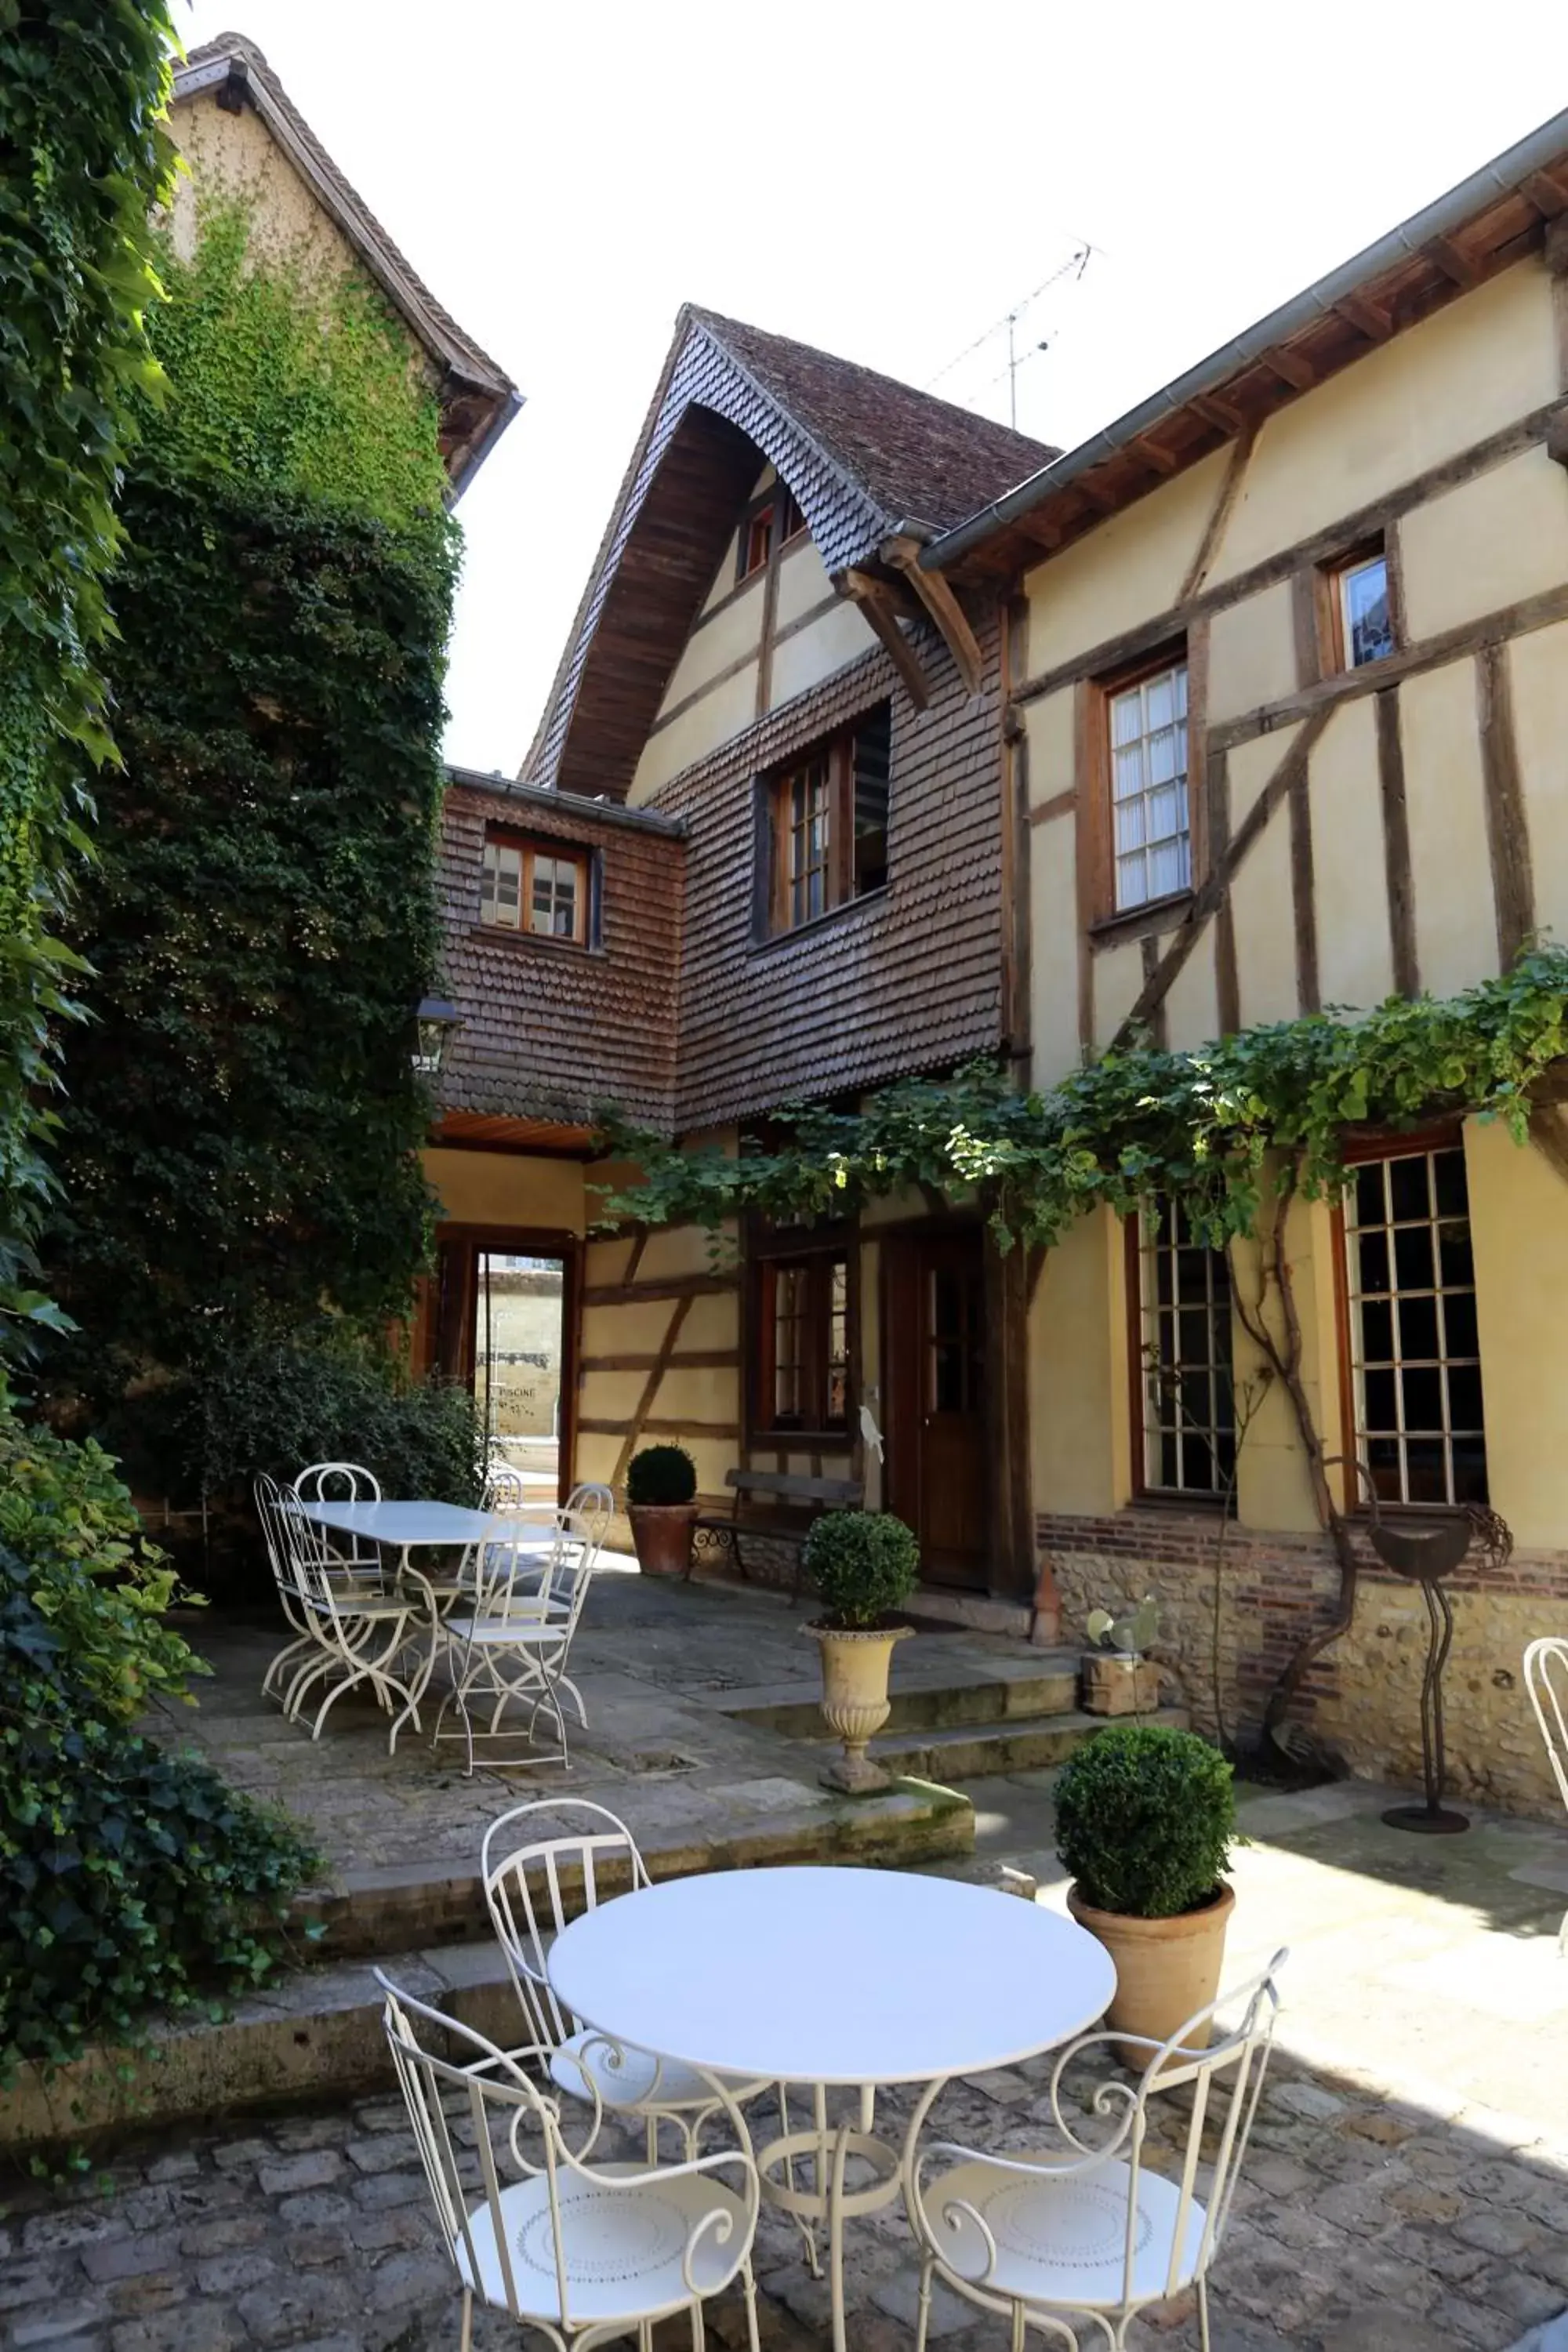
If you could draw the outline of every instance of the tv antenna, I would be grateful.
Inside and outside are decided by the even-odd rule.
[[[983,392],[1007,377],[1010,426],[1017,430],[1017,379],[1019,369],[1049,346],[1049,336],[1038,338],[1027,348],[1020,349],[1018,329],[1029,310],[1054,286],[1063,282],[1077,283],[1082,278],[1093,255],[1100,250],[1088,240],[1079,239],[1068,257],[1000,318],[947,362],[923,389],[931,390],[998,335],[1006,334],[1006,365],[980,388]]]

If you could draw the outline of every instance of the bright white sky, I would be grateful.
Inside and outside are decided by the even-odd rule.
[[[232,27],[258,41],[311,126],[442,301],[515,378],[528,400],[459,508],[468,548],[449,682],[449,757],[512,773],[527,745],[682,300],[688,299],[923,384],[1087,239],[1098,249],[1080,284],[1052,289],[1020,326],[1021,342],[1052,341],[1018,376],[1020,429],[1069,446],[1455,183],[1568,102],[1568,75],[1552,84],[1562,12],[1548,0],[1509,0],[1490,38],[1441,0],[1205,1],[1184,9],[1137,0],[1065,10],[1047,0],[174,0],[189,47]],[[1006,417],[1005,340],[998,338],[936,389]]]

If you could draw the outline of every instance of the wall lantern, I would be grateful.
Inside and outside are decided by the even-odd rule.
[[[461,1017],[455,1003],[444,998],[427,996],[419,1003],[416,1014],[417,1048],[412,1058],[416,1073],[434,1081],[439,1076],[451,1037],[461,1025]]]

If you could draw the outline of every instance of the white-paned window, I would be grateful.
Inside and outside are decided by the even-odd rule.
[[[1464,1151],[1457,1145],[1363,1163],[1356,1169],[1345,1213],[1356,1446],[1381,1499],[1394,1503],[1449,1505],[1488,1501],[1488,1484],[1475,1280]]]
[[[1380,549],[1345,563],[1334,575],[1342,667],[1352,668],[1383,659],[1395,650],[1391,613],[1386,554]]]
[[[1234,1475],[1236,1454],[1230,1286],[1227,1256],[1197,1242],[1178,1202],[1162,1198],[1155,1221],[1140,1220],[1140,1301],[1142,1335],[1144,1484],[1152,1489],[1219,1494],[1226,1491]]]
[[[481,919],[517,929],[520,926],[522,892],[523,850],[518,845],[489,840],[485,843],[481,883]]]
[[[1109,695],[1114,906],[1120,912],[1189,888],[1192,872],[1188,782],[1187,667],[1184,660]]]
[[[588,871],[587,854],[552,843],[534,843],[491,836],[484,844],[480,892],[481,921],[545,938],[581,944],[587,940]]]

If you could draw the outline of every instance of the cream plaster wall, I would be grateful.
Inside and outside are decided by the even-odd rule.
[[[1465,1149],[1477,1276],[1477,1297],[1490,1501],[1508,1522],[1521,1548],[1568,1549],[1568,1462],[1563,1439],[1568,1418],[1568,1186],[1534,1146],[1518,1147],[1501,1123],[1466,1122]]]
[[[1310,765],[1310,795],[1320,988],[1323,1003],[1370,1009],[1394,989],[1373,699],[1370,697],[1347,703],[1336,711],[1313,750]]]
[[[1421,985],[1436,995],[1449,994],[1498,970],[1498,950],[1478,727],[1476,665],[1468,658],[1409,679],[1401,688],[1401,719],[1414,887],[1417,959]]]
[[[1213,614],[1210,624],[1207,719],[1212,724],[1290,695],[1299,685],[1291,586],[1285,581]]]
[[[251,107],[231,115],[217,106],[215,93],[206,91],[176,104],[171,110],[171,131],[190,169],[177,182],[170,211],[173,241],[179,258],[188,260],[196,247],[203,205],[219,198],[238,199],[252,214],[252,254],[337,276],[359,267],[356,255]]]
[[[757,665],[753,660],[733,676],[718,684],[657,733],[650,735],[640,758],[627,796],[629,805],[639,805],[649,800],[665,783],[715,751],[752,723],[756,714]]]
[[[579,1161],[495,1151],[479,1151],[435,1147],[426,1150],[421,1160],[426,1176],[437,1193],[442,1220],[458,1223],[525,1226],[581,1236],[584,1222],[584,1165]]]
[[[1212,1042],[1220,1033],[1215,935],[1213,925],[1206,927],[1169,990],[1165,1001],[1166,1031],[1173,1050],[1190,1050]],[[1168,937],[1160,941],[1162,953],[1169,943]]]
[[[1529,830],[1538,925],[1568,942],[1568,623],[1516,639],[1508,650],[1521,782]]]
[[[1036,1510],[1100,1516],[1121,1507],[1130,1494],[1129,1372],[1126,1358],[1125,1241],[1121,1223],[1108,1210],[1098,1210],[1080,1219],[1047,1255],[1029,1315],[1032,1476]]]
[[[1237,1457],[1237,1518],[1247,1528],[1317,1532],[1319,1525],[1292,1406],[1281,1383],[1263,1378],[1263,1359],[1236,1317],[1233,1320],[1233,1356],[1239,1399],[1251,1391],[1256,1411]],[[1294,1201],[1288,1210],[1287,1260],[1302,1334],[1302,1381],[1326,1452],[1337,1453],[1341,1445],[1339,1362],[1332,1216],[1328,1203]],[[1260,1251],[1255,1241],[1232,1245],[1232,1285],[1251,1308],[1262,1295]],[[1267,1312],[1272,1328],[1280,1328],[1272,1292]]]
[[[1133,939],[1097,951],[1093,958],[1093,1026],[1096,1044],[1102,1050],[1108,1046],[1132,1009],[1143,985],[1145,977],[1141,942]]]
[[[1156,489],[1033,572],[1025,584],[1029,604],[1028,669],[1032,675],[1047,670],[1173,606],[1200,544],[1227,461],[1222,450]]]
[[[858,658],[877,642],[874,634],[854,604],[846,599],[826,614],[773,647],[769,709],[777,709]]]
[[[776,596],[775,626],[784,628],[835,592],[814,541],[805,534],[791,541],[780,559]]]
[[[1300,1008],[1296,969],[1289,806],[1280,803],[1237,871],[1231,890],[1231,903],[1236,948],[1240,1022],[1243,1027],[1294,1018]]]
[[[1032,1079],[1037,1086],[1048,1085],[1079,1064],[1080,1057],[1079,1025],[1079,923],[1076,875],[1076,814],[1068,813],[1033,828],[1030,847],[1029,887],[1031,939]]]
[[[755,653],[760,642],[763,607],[763,578],[759,572],[721,609],[694,628],[671,675],[658,714],[661,719],[738,659]]]
[[[1024,714],[1028,756],[1028,798],[1033,808],[1076,786],[1075,754],[1075,689],[1070,687],[1026,704]]]
[[[1539,446],[1415,509],[1402,521],[1400,532],[1409,632],[1414,643],[1559,584],[1568,578],[1568,473]]]
[[[1531,257],[1406,331],[1287,406],[1263,425],[1211,572],[1212,585],[1317,531],[1559,396],[1559,365],[1549,281],[1541,260]],[[1095,535],[1095,545],[1110,538],[1110,525]]]
[[[1300,730],[1299,722],[1275,730],[1233,748],[1226,756],[1226,767],[1230,828],[1233,835],[1292,746]]]

